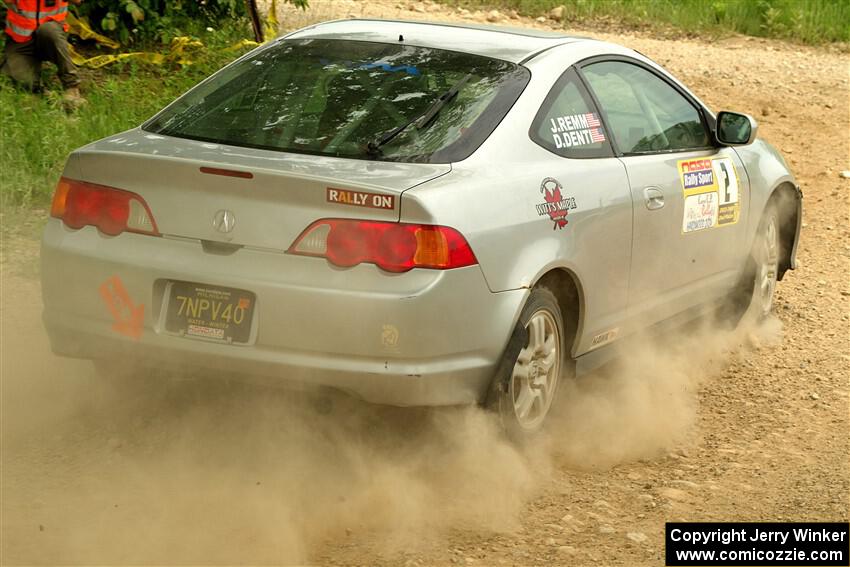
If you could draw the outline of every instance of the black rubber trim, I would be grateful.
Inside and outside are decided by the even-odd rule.
[[[802,207],[803,193],[799,185],[795,185],[796,207],[796,231],[794,237],[793,245],[788,258],[788,261],[782,265],[777,275],[777,280],[781,282],[787,270],[796,270],[796,257],[802,226]]]
[[[520,351],[524,348],[528,341],[528,331],[523,325],[521,321],[517,321],[517,323],[507,345],[494,377],[493,385],[488,393],[486,404],[488,405],[496,400],[501,392],[506,392],[509,385],[514,365]]]

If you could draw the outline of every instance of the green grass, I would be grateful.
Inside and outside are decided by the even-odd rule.
[[[245,23],[231,25],[214,32],[196,31],[207,47],[194,56],[194,64],[185,68],[128,63],[117,64],[95,71],[82,71],[84,92],[90,103],[73,118],[66,116],[61,105],[61,90],[51,65],[45,65],[46,93],[35,95],[16,89],[4,76],[0,78],[0,207],[46,207],[70,151],[87,143],[138,125],[179,95],[242,52],[224,51],[225,47],[250,35]],[[567,22],[617,21],[638,27],[673,26],[685,32],[706,36],[734,32],[753,35],[786,38],[807,43],[850,42],[850,0],[443,0],[447,3],[482,8],[514,8],[526,15],[539,16],[560,5],[565,6]]]
[[[684,32],[700,35],[722,35],[734,32],[749,35],[793,40],[809,44],[819,44],[835,42],[850,42],[850,0],[441,0],[448,4],[461,5],[468,8],[487,9],[496,7],[516,10],[522,14],[534,17],[547,14],[552,8],[563,5],[567,22],[581,22],[613,19],[626,25],[642,27],[672,26]]]
[[[160,66],[129,62],[117,63],[99,70],[80,69],[83,92],[88,101],[87,105],[72,117],[67,116],[61,105],[62,89],[56,78],[55,67],[46,63],[43,73],[44,94],[36,95],[17,88],[5,76],[0,76],[0,161],[2,168],[0,175],[0,207],[7,212],[16,208],[42,208],[47,207],[68,155],[73,150],[90,142],[138,125],[192,86],[246,50],[224,51],[226,47],[249,35],[246,30],[229,28],[213,32],[205,32],[200,38],[207,47],[193,55],[193,64],[182,68],[173,64]]]

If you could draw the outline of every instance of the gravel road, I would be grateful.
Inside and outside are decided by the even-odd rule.
[[[663,565],[664,521],[848,520],[850,485],[850,180],[838,175],[850,167],[849,65],[846,52],[743,37],[710,40],[595,29],[567,30],[629,45],[668,67],[715,110],[730,109],[753,114],[761,124],[760,134],[783,151],[804,189],[805,209],[799,268],[780,283],[775,317],[764,324],[730,331],[699,327],[659,349],[650,343],[632,347],[617,367],[567,390],[551,437],[522,452],[501,439],[489,416],[475,410],[408,411],[369,407],[341,397],[330,410],[285,392],[196,377],[169,382],[153,375],[145,386],[112,387],[97,378],[89,363],[53,357],[41,326],[37,231],[45,215],[4,214],[2,258],[2,509],[2,564],[153,564],[496,565]],[[310,13],[280,10],[285,26],[350,15],[481,22],[542,27],[558,25],[491,12],[467,13],[432,3],[313,1]]]

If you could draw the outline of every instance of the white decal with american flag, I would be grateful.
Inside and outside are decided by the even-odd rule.
[[[578,147],[602,142],[606,140],[599,118],[595,113],[584,113],[550,118],[552,135],[556,148]]]
[[[591,134],[591,138],[594,143],[602,142],[606,141],[605,140],[604,134],[601,128],[593,128],[590,130]]]

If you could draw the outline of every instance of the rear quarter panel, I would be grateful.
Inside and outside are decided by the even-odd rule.
[[[583,297],[578,339],[575,344],[574,355],[588,351],[593,337],[618,327],[626,309],[632,225],[631,199],[624,169],[618,160],[596,160],[586,163],[560,159],[543,150],[527,149],[534,158],[520,162],[500,162],[499,170],[483,171],[469,167],[457,168],[442,179],[407,193],[402,201],[402,220],[441,224],[458,229],[468,240],[480,264],[490,290],[496,292],[532,287],[545,273],[555,269],[566,269],[574,275]],[[563,185],[563,198],[574,199],[577,208],[568,211],[566,227],[559,228],[547,214],[539,214],[537,206],[546,203],[540,188],[543,178],[554,177]]]
[[[458,229],[470,242],[492,292],[532,287],[546,272],[561,268],[572,273],[579,287],[582,301],[577,341],[573,345],[573,356],[589,351],[593,337],[618,327],[625,314],[631,253],[632,205],[628,180],[622,163],[615,158],[591,159],[567,159],[551,153],[532,142],[528,132],[533,119],[545,97],[560,75],[576,60],[596,54],[601,47],[595,42],[588,42],[588,46],[570,45],[569,51],[551,50],[551,56],[532,67],[532,80],[504,121],[470,158],[454,164],[450,174],[405,192],[401,204],[401,220],[442,224]],[[562,197],[574,199],[575,208],[568,211],[566,226],[560,227],[537,206],[546,203],[540,184],[550,176],[562,184]]]

